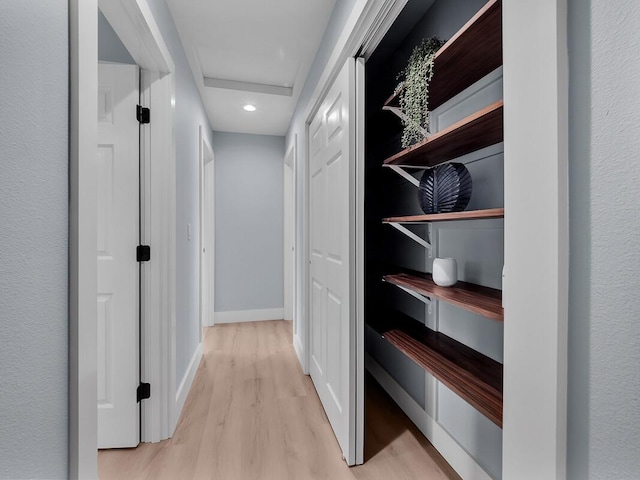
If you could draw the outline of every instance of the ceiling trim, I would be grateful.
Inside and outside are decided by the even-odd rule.
[[[281,86],[248,82],[221,79],[209,77],[204,77],[204,85],[205,87],[226,89],[239,91],[243,91],[266,94],[291,97],[293,94],[293,88]]]

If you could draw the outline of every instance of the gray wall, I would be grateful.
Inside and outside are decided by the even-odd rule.
[[[98,59],[102,62],[108,62],[128,64],[134,64],[136,63],[104,15],[99,10],[98,17]]]
[[[283,308],[283,227],[283,208],[284,194],[283,175],[285,147],[283,137],[214,132],[212,145],[215,156],[215,312]]]
[[[640,303],[640,216],[637,211],[640,200],[640,136],[638,132],[638,113],[640,109],[640,4],[637,0],[622,0],[615,2],[604,0],[569,0],[570,120],[570,281],[568,428],[568,475],[570,479],[640,479]]]
[[[149,5],[173,59],[176,69],[175,81],[176,89],[175,100],[176,168],[176,266],[177,270],[176,313],[176,388],[181,382],[199,342],[199,147],[198,128],[201,124],[210,143],[212,131],[200,96],[169,9],[164,0],[149,0]],[[187,230],[190,223],[192,230],[191,241],[187,237]]]
[[[68,470],[68,194],[68,0],[3,0],[0,4],[0,201],[0,478],[66,478]]]

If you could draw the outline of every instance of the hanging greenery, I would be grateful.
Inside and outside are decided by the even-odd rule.
[[[423,40],[414,50],[405,69],[398,75],[398,79],[405,77],[397,86],[395,92],[399,97],[401,111],[404,115],[402,121],[404,129],[402,139],[402,147],[406,148],[412,144],[425,138],[427,136],[422,132],[427,130],[429,125],[429,112],[428,108],[429,90],[429,85],[434,74],[433,61],[435,54],[445,42],[436,37],[431,37]]]

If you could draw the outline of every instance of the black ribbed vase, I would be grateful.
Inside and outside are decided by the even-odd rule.
[[[418,197],[421,208],[427,214],[444,213],[462,211],[466,208],[470,200],[472,191],[472,179],[466,167],[460,163],[447,163],[425,170],[420,182],[418,193]]]

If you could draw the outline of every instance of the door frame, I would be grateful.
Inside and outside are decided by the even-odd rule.
[[[290,185],[284,184],[285,194],[289,187],[291,189],[289,201],[291,202],[289,219],[287,219],[287,207],[286,209],[287,196],[285,195],[284,222],[284,259],[285,278],[286,280],[287,255],[290,260],[289,273],[291,276],[289,284],[285,281],[284,287],[285,295],[285,304],[284,313],[285,321],[287,312],[286,301],[287,290],[289,292],[291,305],[291,319],[293,322],[293,333],[295,339],[296,325],[296,297],[295,293],[296,285],[297,253],[295,247],[295,240],[297,228],[296,215],[297,207],[296,188],[297,136],[295,136],[293,141],[287,150],[284,159],[284,172],[288,167],[291,171]],[[288,248],[293,245],[293,252]],[[291,221],[289,226],[287,221]],[[284,178],[286,181],[286,174]]]
[[[200,270],[199,274],[200,282],[200,344],[203,340],[203,328],[215,325],[214,316],[215,316],[214,299],[207,307],[209,316],[208,320],[204,318],[204,300],[203,281],[206,269],[209,267],[204,264],[203,247],[205,243],[205,226],[207,223],[204,218],[206,193],[205,174],[205,168],[208,163],[213,162],[212,171],[215,172],[215,154],[204,133],[203,125],[199,125],[199,170],[200,176],[199,183],[200,187],[199,196],[200,219],[199,254],[199,262]],[[212,238],[208,239],[207,245],[211,250],[208,255],[210,265],[215,265],[215,206],[213,212],[213,229],[211,233]],[[209,272],[210,275],[215,275],[215,272]],[[208,284],[206,288],[211,288]]]
[[[143,270],[145,279],[141,299],[143,309],[142,330],[142,380],[152,384],[152,395],[142,412],[142,440],[148,442],[170,437],[177,421],[175,398],[175,143],[174,130],[175,66],[146,0],[100,0],[100,8],[142,71],[142,96],[150,102],[153,120],[149,126],[153,144],[148,137],[142,138],[143,164],[143,239],[152,245],[152,259]],[[95,261],[96,227],[95,211],[96,207],[97,102],[98,80],[97,69],[98,17],[98,0],[69,0],[70,49],[70,186],[69,279],[69,478],[97,478],[97,312],[95,306],[97,287],[97,266]],[[154,170],[149,169],[153,157]]]
[[[568,277],[568,113],[567,0],[544,0],[523,8],[518,2],[503,2],[505,121],[505,158],[524,159],[536,168],[519,169],[515,162],[505,162],[505,260],[509,297],[505,299],[505,344],[503,474],[508,479],[529,468],[531,472],[543,471],[548,478],[564,479],[566,475]],[[298,353],[303,371],[308,375],[310,326],[309,295],[309,186],[308,181],[309,125],[327,91],[347,57],[358,55],[368,59],[408,0],[357,0],[304,111],[305,124],[299,158],[298,190],[302,193],[298,219],[301,227],[296,240],[301,251],[298,275],[302,280],[297,296],[300,305],[301,349]],[[532,186],[545,186],[544,201],[530,202]],[[544,160],[533,140],[542,136],[547,139]],[[531,252],[540,250],[540,245],[544,245],[544,262],[531,262]],[[363,303],[358,299],[357,325],[364,328]],[[544,102],[529,93],[542,87],[545,93]],[[532,391],[544,393],[544,408],[540,408],[540,397],[530,395]],[[356,118],[359,135],[363,132],[365,118]],[[545,122],[535,122],[535,136],[531,131],[531,118],[544,118]],[[364,264],[360,262],[354,275],[362,276]],[[363,395],[362,379],[358,379],[357,391]],[[363,202],[363,190],[357,193],[357,202]],[[362,222],[358,220],[357,233],[362,234]],[[531,38],[544,38],[545,42],[531,42]],[[361,283],[356,291],[360,298],[363,292]],[[524,438],[522,431],[535,433]],[[545,315],[541,326],[541,306]],[[363,178],[358,175],[355,182],[363,182]],[[546,352],[541,366],[541,351]],[[550,222],[551,228],[539,228]]]
[[[566,478],[567,392],[569,229],[568,200],[568,46],[567,0],[544,0],[537,2],[503,2],[503,43],[505,191],[505,278],[507,295],[505,299],[504,345],[503,478]],[[531,119],[545,119],[536,123],[534,134]]]

